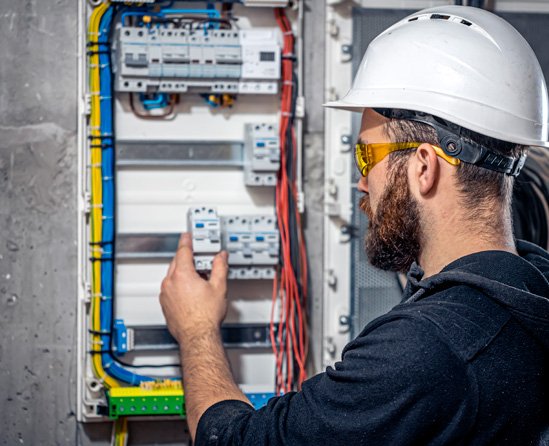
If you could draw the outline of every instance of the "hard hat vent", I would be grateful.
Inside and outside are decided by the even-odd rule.
[[[483,35],[490,40],[497,46],[497,44],[489,33],[484,29],[480,26],[466,19],[459,15],[452,14],[430,13],[420,14],[402,21],[400,24],[401,25],[408,23],[417,21],[432,20],[442,20],[458,24],[464,25],[473,29]],[[399,24],[395,25],[399,27]]]
[[[428,15],[426,14],[418,16],[413,17],[408,19],[407,22],[430,19],[428,20],[445,20],[450,21],[472,27],[473,23],[467,20],[460,17],[446,14],[441,14],[435,13]]]
[[[435,19],[444,20],[449,20],[450,18],[450,16],[448,15],[436,14],[432,14],[430,17],[431,20]]]

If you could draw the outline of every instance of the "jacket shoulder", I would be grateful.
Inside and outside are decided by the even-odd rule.
[[[365,328],[366,332],[370,325],[393,319],[412,318],[426,325],[436,335],[444,341],[459,358],[466,362],[471,361],[494,340],[511,318],[510,313],[487,297],[481,291],[465,285],[460,285],[438,291],[423,299],[415,302],[399,304],[388,313],[370,324]]]

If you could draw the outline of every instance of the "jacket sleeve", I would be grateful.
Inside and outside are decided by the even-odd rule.
[[[373,322],[353,341],[344,350],[341,361],[305,382],[300,392],[294,392],[271,399],[265,407],[257,411],[241,401],[222,401],[212,406],[204,413],[199,422],[196,441],[197,446],[243,445],[247,446],[270,445],[366,444],[370,445],[439,444],[459,443],[460,436],[465,434],[474,422],[476,411],[476,389],[465,364],[454,354],[429,322],[411,317],[389,317],[385,316]]]

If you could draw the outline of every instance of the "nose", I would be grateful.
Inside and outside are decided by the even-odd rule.
[[[369,193],[367,176],[365,177],[361,176],[357,184],[357,189],[362,192],[365,193]]]

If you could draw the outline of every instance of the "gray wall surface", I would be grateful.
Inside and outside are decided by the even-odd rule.
[[[0,64],[0,411],[0,445],[104,445],[110,443],[111,424],[79,425],[76,421],[76,349],[77,173],[76,169],[77,99],[77,0],[0,0],[0,45],[2,57]],[[323,97],[324,0],[306,0],[306,37],[309,43],[305,55],[307,109],[309,114],[305,182],[308,211],[306,235],[310,243],[313,274],[312,291],[319,301],[321,292],[322,248],[318,241],[322,236],[322,195],[323,112],[320,107]],[[184,425],[180,422],[130,423],[130,444],[184,444]]]
[[[46,1],[32,0],[16,1],[0,0],[0,43],[2,58],[0,65],[0,402],[0,443],[7,445],[23,444],[36,445],[74,444],[76,434],[75,405],[76,223],[76,66],[76,2],[69,0]]]

